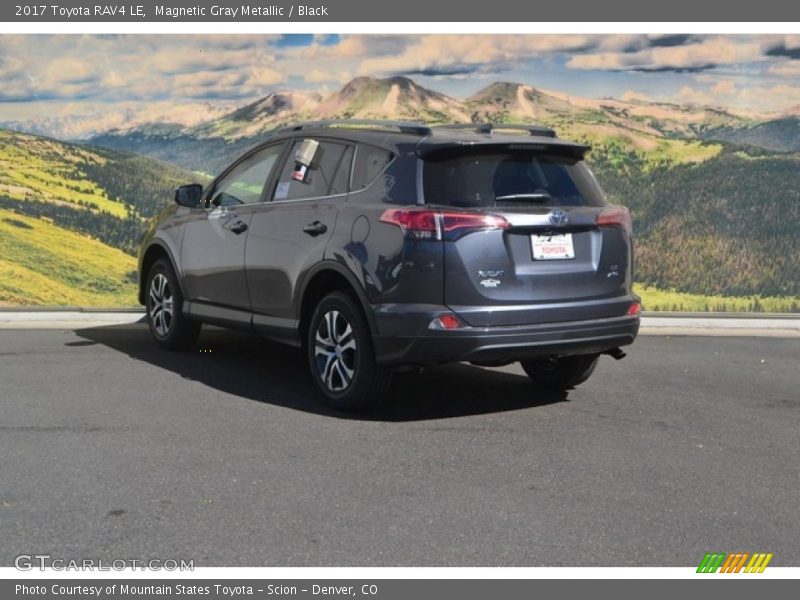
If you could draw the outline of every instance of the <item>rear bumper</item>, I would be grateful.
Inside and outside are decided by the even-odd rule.
[[[441,314],[441,311],[417,311],[408,321],[419,323],[420,312],[427,312],[424,331],[417,335],[408,335],[414,328],[406,329],[406,336],[397,332],[372,336],[378,363],[386,366],[407,364],[424,365],[458,361],[493,362],[513,361],[538,356],[600,353],[614,348],[631,344],[638,333],[640,322],[639,316],[626,316],[519,326],[487,327],[467,327],[455,330],[428,330],[427,325],[437,314]]]

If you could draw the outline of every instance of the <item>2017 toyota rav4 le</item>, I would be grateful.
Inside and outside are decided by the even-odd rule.
[[[237,160],[208,186],[190,185],[177,189],[175,206],[144,238],[140,256],[140,300],[146,307],[151,331],[159,345],[173,350],[193,345],[203,322],[254,332],[305,349],[313,378],[326,402],[340,410],[363,408],[385,396],[393,370],[458,361],[500,366],[517,360],[536,385],[564,389],[587,380],[602,354],[624,357],[620,347],[632,343],[639,329],[639,299],[631,292],[632,262],[631,219],[627,208],[609,205],[583,159],[589,147],[557,139],[553,131],[539,127],[516,127],[524,136],[493,125],[436,127],[404,122],[333,121],[299,124],[279,131]]]

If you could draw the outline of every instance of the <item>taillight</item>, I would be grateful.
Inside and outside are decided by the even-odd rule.
[[[427,328],[434,330],[447,330],[460,329],[465,327],[464,323],[454,315],[443,315],[433,319]]]
[[[632,233],[632,220],[630,212],[626,207],[618,206],[610,206],[599,213],[596,219],[596,225],[603,227],[621,227],[629,233]]]
[[[441,226],[438,221],[436,212],[427,210],[417,210],[389,209],[384,211],[380,218],[381,222],[397,225],[405,232],[410,234],[414,237],[421,239],[441,239]]]
[[[641,304],[638,302],[633,302],[629,307],[626,314],[629,316],[635,316],[640,314],[641,310]]]
[[[397,225],[407,234],[416,239],[442,239],[445,235],[450,238],[459,236],[470,231],[498,229],[504,229],[510,226],[509,222],[501,216],[491,214],[411,208],[412,209],[388,209],[380,217],[381,222]]]

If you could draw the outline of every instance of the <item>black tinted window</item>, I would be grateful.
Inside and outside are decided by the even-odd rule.
[[[349,191],[348,189],[350,176],[353,151],[353,146],[348,146],[345,151],[344,155],[336,172],[332,185],[330,193],[335,194],[345,193]]]
[[[384,170],[394,157],[393,153],[384,149],[364,144],[359,144],[357,149],[355,162],[353,172],[353,190],[358,190],[363,189],[370,185]]]
[[[306,198],[321,197],[346,193],[352,158],[352,147],[336,142],[320,142],[311,163],[302,175],[296,172],[295,154],[302,144],[304,140],[297,140],[290,152],[279,179],[273,196],[274,200],[293,200]]]
[[[425,201],[430,204],[440,204],[469,207],[512,206],[528,205],[575,206],[605,206],[603,194],[586,165],[575,157],[530,150],[499,150],[470,150],[426,160],[424,168],[424,185]]]

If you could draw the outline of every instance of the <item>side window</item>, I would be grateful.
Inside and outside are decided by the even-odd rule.
[[[369,186],[380,174],[392,160],[394,157],[393,153],[387,150],[365,144],[358,144],[353,172],[353,181],[352,190],[358,190],[363,189]]]
[[[330,195],[345,193],[349,191],[349,183],[351,172],[351,167],[354,149],[352,146],[348,146],[345,152],[339,167],[336,172],[330,193]]]
[[[273,200],[294,200],[343,194],[347,192],[353,152],[352,147],[342,143],[325,141],[319,143],[307,168],[301,165],[295,160],[306,139],[299,139],[294,143],[281,173],[273,196]]]
[[[213,194],[212,204],[216,206],[235,206],[260,202],[264,187],[267,182],[276,163],[282,152],[284,145],[279,144],[264,149],[247,158],[216,184]]]

